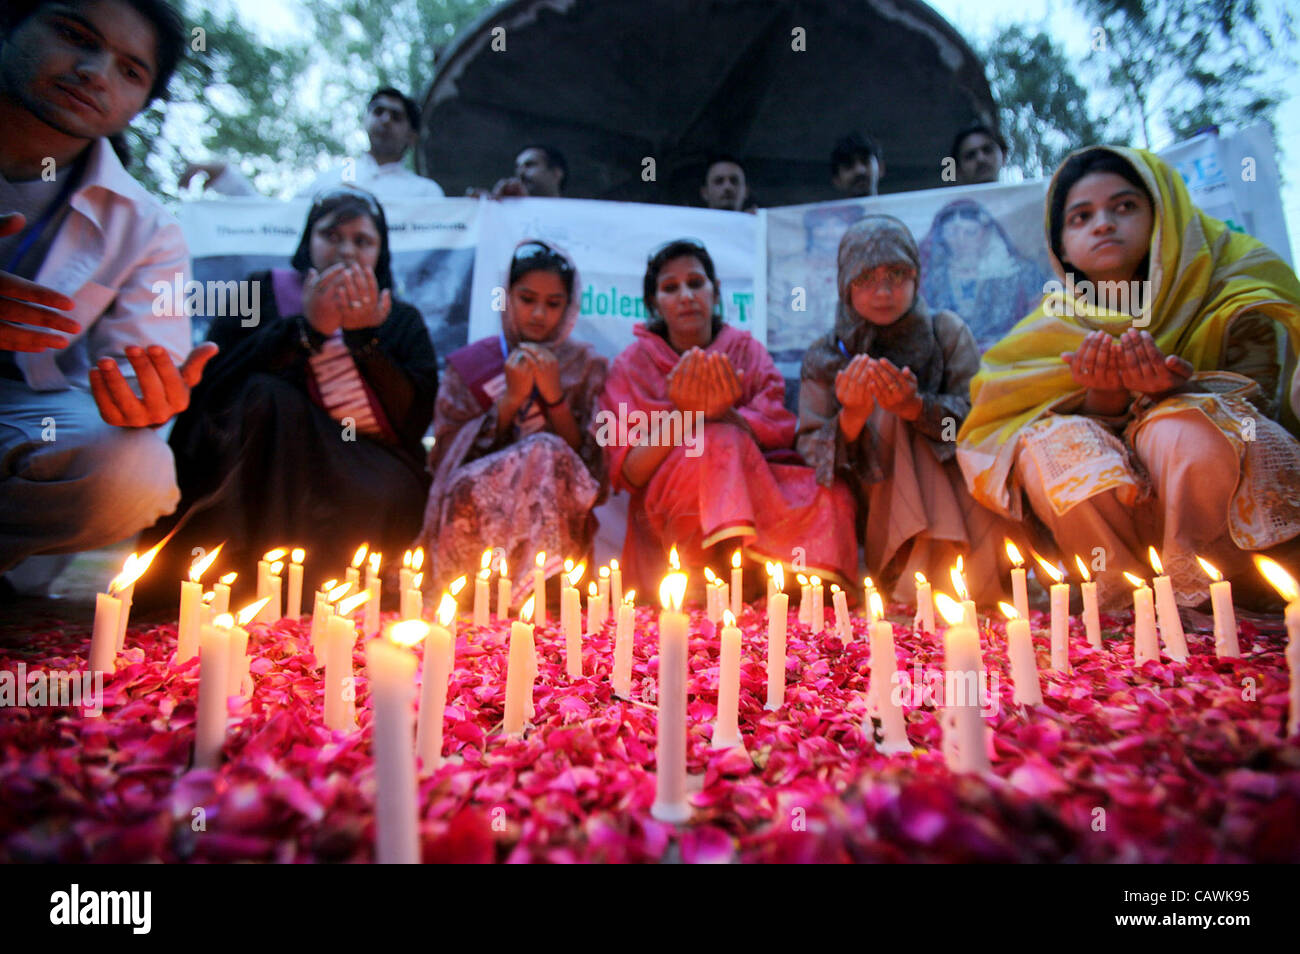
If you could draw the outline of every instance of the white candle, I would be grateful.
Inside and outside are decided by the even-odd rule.
[[[962,621],[961,608],[942,593],[935,597],[948,624],[944,637],[945,657],[945,721],[953,730],[953,736],[946,741],[944,747],[949,769],[955,772],[984,772],[990,769],[985,739],[985,728],[980,712],[978,693],[978,675],[983,669],[978,632]],[[948,688],[955,690],[952,697],[947,697]]]
[[[766,710],[777,710],[783,707],[786,669],[786,649],[788,614],[788,595],[783,592],[783,568],[776,564],[774,577],[777,590],[768,602],[767,696],[765,706]]]
[[[370,554],[366,578],[366,589],[369,594],[369,598],[365,604],[364,617],[364,632],[367,637],[374,637],[380,633],[380,615],[382,596],[382,580],[379,572],[382,558],[380,553],[375,552]]]
[[[1027,594],[1027,580],[1023,556],[1013,541],[1005,539],[1005,549],[1009,559],[1014,564],[1011,574],[1013,597],[1013,604],[1019,619],[1027,622],[1029,618],[1029,608]]]
[[[800,602],[798,616],[798,620],[800,624],[806,625],[810,624],[812,614],[811,593],[811,585],[803,574],[797,574],[797,579],[800,584]]]
[[[497,593],[497,615],[499,622],[509,619],[512,596],[512,581],[508,574],[507,562],[504,558],[500,561]]]
[[[361,589],[360,569],[365,562],[368,551],[368,544],[363,543],[356,551],[350,565],[345,572],[344,582],[352,584],[352,593],[359,593]]]
[[[328,729],[349,731],[355,728],[355,696],[353,662],[353,650],[357,636],[356,627],[350,615],[368,596],[367,591],[340,602],[336,615],[330,618],[326,635],[324,690],[324,723]]]
[[[718,600],[716,608],[718,615],[717,623],[722,621],[722,613],[728,608],[730,600],[730,589],[729,585],[721,580],[719,580],[718,589]]]
[[[1177,662],[1186,662],[1188,650],[1170,577],[1163,575],[1163,569],[1154,547],[1149,547],[1148,556],[1157,575],[1153,580],[1157,616],[1161,639],[1170,658]]]
[[[905,717],[893,691],[897,666],[892,623],[883,617],[883,604],[879,614],[870,626],[869,633],[871,660],[871,674],[870,691],[875,695],[875,707],[882,722],[883,740],[878,746],[878,750],[885,754],[899,754],[912,752],[912,747],[907,737]]]
[[[303,560],[306,552],[301,548],[295,548],[292,552],[289,567],[286,615],[293,619],[299,619],[302,615]]]
[[[846,593],[834,585],[833,590],[833,603],[836,620],[836,627],[842,642],[846,647],[852,641],[851,628]]]
[[[919,571],[915,574],[916,582],[917,608],[914,620],[914,629],[927,634],[932,634],[936,631],[934,615],[934,608],[931,585]]]
[[[1159,650],[1156,634],[1152,590],[1139,578],[1126,572],[1124,574],[1135,587],[1134,592],[1134,665],[1139,666],[1150,660],[1159,660]]]
[[[533,576],[533,594],[535,602],[535,610],[534,614],[535,624],[541,626],[547,625],[545,572],[546,556],[545,552],[541,551],[536,555]]]
[[[200,619],[200,626],[205,625],[211,625],[216,614],[212,613],[212,607],[210,601],[214,595],[210,592],[205,594],[200,603],[199,613]]]
[[[424,643],[422,685],[416,737],[416,748],[422,777],[437,771],[443,763],[442,751],[446,701],[450,674],[448,664],[451,655],[450,644],[453,638],[449,630],[437,623],[429,627]]]
[[[658,704],[656,756],[656,795],[651,811],[652,816],[661,821],[680,824],[688,820],[691,813],[686,791],[686,741],[688,617],[681,610],[687,584],[687,574],[672,571],[663,581],[660,594],[663,610],[659,618],[659,645]]]
[[[475,578],[473,613],[473,621],[475,626],[484,627],[488,625],[490,618],[490,603],[489,570],[481,570]]]
[[[227,702],[229,683],[229,643],[230,633],[226,626],[214,624],[203,628],[200,634],[199,662],[200,668],[194,758],[195,768],[214,769],[219,765],[221,750],[225,742],[228,710]],[[233,622],[227,614],[221,618],[223,622]]]
[[[582,641],[580,595],[576,587],[566,587],[562,595],[562,612],[564,633],[566,648],[566,672],[570,678],[580,678],[582,674]]]
[[[213,611],[214,617],[229,613],[229,603],[232,584],[237,577],[237,573],[231,572],[221,577],[214,587]]]
[[[121,601],[110,593],[97,593],[96,608],[88,664],[88,668],[93,672],[114,673],[115,663],[119,617],[122,607]]]
[[[421,619],[423,615],[423,597],[421,589],[423,573],[413,573],[409,576],[407,588],[401,591],[400,608],[400,617],[404,620],[410,620]]]
[[[588,592],[586,632],[589,637],[598,631],[601,625],[599,606],[599,597],[597,583],[593,580],[589,585]]]
[[[198,653],[200,630],[200,616],[199,612],[202,595],[201,583],[186,580],[181,582],[176,663],[183,663]]]
[[[124,648],[126,632],[133,601],[133,595],[134,583],[124,587],[119,596],[121,607],[119,614],[116,644],[116,650],[120,653]]]
[[[720,642],[720,667],[718,705],[712,740],[712,749],[729,748],[743,744],[738,725],[739,674],[741,651],[741,632],[735,625],[735,616],[728,609],[724,614]]]
[[[1212,580],[1210,589],[1214,621],[1215,654],[1217,658],[1238,658],[1240,654],[1234,607],[1232,603],[1231,586],[1213,564],[1198,556],[1199,563]]]
[[[1082,579],[1080,586],[1081,590],[1083,609],[1083,620],[1088,644],[1094,648],[1102,648],[1102,643],[1098,607],[1096,582],[1091,580],[1087,564],[1076,554],[1075,561]]]
[[[741,616],[741,609],[743,590],[743,573],[741,552],[738,548],[733,554],[731,562],[730,595],[730,608],[732,613],[738,620]]]
[[[1053,584],[1050,589],[1051,611],[1051,668],[1056,671],[1070,671],[1068,644],[1069,606],[1069,585],[1063,582]]]
[[[263,609],[255,621],[270,624],[282,618],[281,584],[276,565],[282,560],[287,552],[282,548],[277,548],[267,552],[257,566],[258,581],[257,596],[258,601],[269,598],[268,602],[263,604]]]
[[[425,623],[407,621],[394,625],[391,639],[381,638],[371,640],[366,647],[366,663],[370,681],[370,698],[373,711],[372,733],[376,786],[375,805],[376,861],[381,864],[415,864],[419,862],[418,805],[413,726],[414,677],[416,665],[414,653],[393,640],[406,640],[406,629],[425,628]]]
[[[612,559],[610,562],[610,581],[611,607],[621,607],[624,599],[621,569],[618,560]]]
[[[249,634],[245,628],[236,624],[228,625],[228,655],[226,696],[242,696],[247,681],[251,682],[249,675],[250,661],[247,654]]]
[[[598,587],[597,596],[599,611],[599,620],[598,631],[611,616],[611,605],[618,605],[610,603],[610,570],[606,567],[600,567],[598,575]]]
[[[631,692],[631,672],[635,617],[635,608],[632,602],[636,591],[629,591],[619,608],[617,621],[612,682],[613,691],[615,695],[629,700]]]
[[[704,572],[706,580],[705,584],[706,602],[706,619],[716,625],[721,619],[722,606],[720,601],[721,593],[720,581],[712,569],[706,567]]]
[[[1288,633],[1288,644],[1285,653],[1290,675],[1287,737],[1300,733],[1300,587],[1292,576],[1272,559],[1256,555],[1253,560],[1261,573],[1287,603],[1285,614],[1285,621]]]
[[[1029,623],[1027,619],[1020,618],[1014,608],[1005,603],[1000,603],[1003,613],[1008,617],[1006,626],[1008,659],[1010,663],[1014,694],[1014,700],[1017,704],[1036,705],[1042,704],[1041,686]]]
[[[532,671],[534,651],[533,640],[533,627],[525,620],[525,614],[521,612],[520,619],[511,623],[503,729],[506,734],[522,734],[528,714],[527,701],[533,694],[533,682]]]
[[[812,595],[812,604],[810,622],[810,629],[813,634],[819,634],[824,629],[824,587],[819,577],[811,575],[810,580]]]

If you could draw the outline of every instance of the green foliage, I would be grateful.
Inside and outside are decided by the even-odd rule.
[[[1077,148],[1107,140],[1107,125],[1089,114],[1087,92],[1078,81],[1064,52],[1049,36],[1041,32],[1030,34],[1023,26],[1013,25],[1002,29],[982,52],[995,102],[999,103],[1001,128],[1009,146],[1008,164],[1018,166],[1028,179],[1050,174],[1067,154]]]

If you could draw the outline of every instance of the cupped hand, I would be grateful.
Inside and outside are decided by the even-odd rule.
[[[113,359],[104,357],[88,372],[92,394],[102,418],[110,425],[137,428],[160,426],[188,407],[191,391],[199,383],[206,363],[219,352],[218,346],[211,342],[204,342],[194,349],[178,369],[162,346],[152,345],[147,348],[128,346],[124,351],[135,372],[140,394],[136,395]]]

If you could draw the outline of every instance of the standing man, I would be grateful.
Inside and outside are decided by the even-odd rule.
[[[882,152],[878,144],[871,138],[854,132],[840,138],[833,147],[830,160],[831,170],[831,184],[836,191],[846,197],[860,197],[877,195],[879,181],[884,177],[885,169]]]
[[[999,181],[1007,150],[1006,143],[1002,136],[982,122],[977,122],[959,131],[955,137],[949,155],[955,160],[957,185],[966,185],[982,183],[994,183]]]
[[[516,156],[514,176],[501,179],[496,183],[488,196],[492,198],[515,197],[562,197],[568,174],[567,160],[557,148],[543,144],[526,145]],[[478,197],[485,195],[479,188],[469,188],[466,192],[467,196]]]
[[[728,155],[717,155],[709,160],[700,194],[707,208],[732,211],[755,211],[749,207],[749,192],[744,171],[738,160]]]
[[[155,429],[183,410],[216,346],[207,343],[191,351],[191,327],[182,302],[161,303],[154,286],[189,280],[189,255],[179,225],[123,168],[109,142],[152,100],[164,94],[188,36],[177,14],[164,0],[6,0],[0,21],[0,187],[0,575],[36,554],[64,554],[107,545],[131,536],[173,510],[179,498],[171,450]],[[25,566],[14,578],[0,578],[0,591],[43,591],[65,560]]]
[[[413,100],[393,87],[382,87],[373,93],[367,105],[365,127],[369,140],[369,151],[356,159],[349,159],[318,176],[299,193],[300,197],[313,197],[322,190],[346,184],[361,188],[374,194],[381,202],[406,198],[442,198],[444,193],[438,182],[409,171],[404,162],[405,153],[414,146],[418,138],[421,118],[419,109]],[[179,184],[184,189],[196,174],[207,173],[207,188],[219,193],[235,196],[257,196],[256,188],[238,170],[223,162],[191,164],[183,171]]]

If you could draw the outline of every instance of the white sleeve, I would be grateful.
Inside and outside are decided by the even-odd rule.
[[[219,176],[209,181],[206,186],[206,190],[229,196],[256,196],[260,195],[249,179],[242,174],[233,164],[227,164]]]

